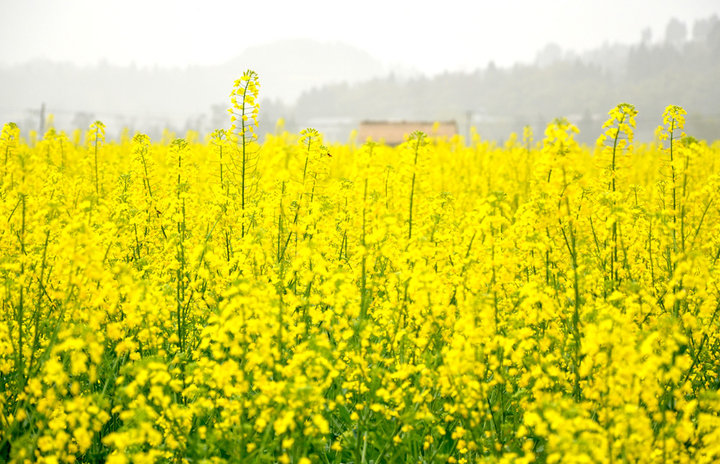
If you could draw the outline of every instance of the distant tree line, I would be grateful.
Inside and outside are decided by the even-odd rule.
[[[508,136],[497,130],[519,130],[525,125],[541,126],[558,116],[568,117],[585,131],[586,141],[599,135],[606,112],[620,102],[630,102],[639,109],[639,135],[650,138],[664,108],[670,104],[682,105],[688,112],[688,130],[699,138],[719,139],[720,133],[720,19],[713,17],[695,22],[690,39],[687,26],[675,18],[668,23],[663,41],[651,42],[650,29],[643,31],[640,42],[633,45],[609,45],[583,54],[567,53],[552,43],[540,51],[535,64],[520,64],[503,70],[492,63],[474,72],[449,72],[430,78],[398,79],[392,75],[352,85],[344,84],[327,85],[305,92],[294,107],[272,109],[292,115],[292,120],[305,121],[320,118],[458,120],[458,122],[484,127],[492,138]]]

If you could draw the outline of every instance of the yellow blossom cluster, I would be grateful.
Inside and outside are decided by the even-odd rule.
[[[529,130],[502,146],[473,137],[434,138],[417,131],[397,148],[374,142],[325,145],[317,130],[270,135],[260,144],[254,135],[257,115],[257,75],[249,71],[236,83],[232,96],[233,126],[198,142],[197,133],[157,143],[142,134],[106,141],[102,122],[91,125],[85,145],[52,129],[38,142],[22,140],[15,124],[6,124],[1,135],[0,222],[0,461],[59,463],[345,463],[718,462],[720,458],[720,161],[720,147],[682,135],[684,110],[670,106],[663,117],[657,144],[636,144],[632,135],[636,110],[626,103],[612,110],[597,147],[581,147],[573,138],[578,129],[564,118],[553,121],[538,144]]]

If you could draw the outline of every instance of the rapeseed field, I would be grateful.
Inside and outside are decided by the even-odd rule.
[[[684,109],[671,105],[659,116],[656,142],[638,145],[633,139],[635,108],[627,103],[612,108],[595,147],[579,146],[572,123],[558,118],[536,137],[528,130],[501,145],[473,136],[446,139],[415,131],[397,148],[369,140],[327,145],[315,129],[257,137],[259,81],[250,70],[232,88],[230,125],[201,141],[196,133],[157,142],[140,133],[111,142],[99,120],[80,138],[51,129],[34,143],[22,139],[16,124],[5,124],[0,141],[0,461],[16,463],[459,463],[711,463],[720,461],[720,146],[684,135]]]

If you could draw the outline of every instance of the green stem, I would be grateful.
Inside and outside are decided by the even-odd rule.
[[[368,180],[366,176],[364,186],[362,219],[362,230],[361,241],[363,249],[362,253],[361,270],[361,308],[360,317],[361,321],[366,318],[368,306],[367,284],[366,253],[367,255],[366,246],[366,208],[367,194]]]
[[[617,218],[613,218],[611,235],[613,243],[613,248],[611,253],[610,266],[610,275],[611,293],[615,288],[616,282],[618,277],[616,266],[618,255]],[[612,192],[616,193],[616,164],[617,148],[619,137],[621,131],[620,127],[623,123],[626,116],[624,112],[618,124],[618,126],[613,143],[611,167],[611,183],[610,187]],[[615,205],[615,199],[613,195],[610,214],[615,215],[614,209]]]
[[[98,140],[100,130],[97,126],[96,129],[94,144],[94,157],[95,185],[96,195],[99,200],[99,186],[98,163],[98,150],[99,138]]]
[[[413,170],[412,178],[411,183],[411,188],[409,206],[408,236],[409,241],[412,237],[413,213],[414,195],[416,179],[416,173],[419,150],[422,137],[418,135],[416,142],[414,157]]]

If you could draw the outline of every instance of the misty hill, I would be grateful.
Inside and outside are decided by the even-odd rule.
[[[521,132],[524,125],[531,125],[539,135],[548,122],[557,117],[566,117],[581,129],[580,140],[591,143],[599,136],[608,111],[622,101],[634,104],[639,111],[637,134],[638,140],[651,141],[665,106],[672,104],[681,105],[688,111],[687,132],[699,138],[714,140],[720,138],[720,21],[716,16],[695,23],[691,39],[686,27],[676,19],[669,22],[665,39],[653,43],[645,33],[639,44],[609,44],[583,54],[562,50],[558,45],[550,45],[540,50],[535,63],[499,68],[491,64],[472,73],[458,72],[406,80],[390,76],[352,85],[343,83],[328,85],[305,92],[300,98],[294,110],[294,119],[300,121],[318,121],[317,128],[322,131],[340,133],[343,122],[367,119],[444,120],[455,119],[464,134],[470,125],[475,126],[483,138],[504,139],[512,132]]]
[[[48,112],[55,115],[57,127],[84,126],[96,118],[104,120],[110,127],[124,125],[146,131],[152,130],[148,126],[170,126],[180,129],[188,125],[205,130],[216,122],[225,126],[225,121],[212,121],[224,114],[232,84],[249,67],[260,74],[262,97],[292,104],[305,89],[334,82],[356,82],[389,72],[382,63],[365,52],[347,44],[321,42],[308,39],[280,41],[248,48],[231,60],[219,66],[194,66],[171,69],[154,67],[118,66],[102,63],[96,66],[84,67],[44,60],[33,61],[22,65],[0,67],[0,121],[27,122],[36,129],[40,105],[45,102]],[[223,108],[211,109],[212,104]]]
[[[112,66],[108,64],[86,67],[40,60],[18,66],[0,68],[0,122],[15,121],[25,130],[38,128],[42,101],[60,129],[86,128],[94,119],[103,119],[111,133],[125,127],[147,133],[155,139],[166,126],[181,134],[189,128],[205,132],[228,125],[226,109],[232,83],[249,67],[260,74],[260,132],[274,130],[276,119],[285,118],[287,130],[296,132],[311,126],[321,131],[331,141],[343,141],[365,119],[456,121],[463,135],[474,125],[483,138],[501,140],[531,124],[539,138],[546,124],[555,117],[567,117],[581,128],[580,140],[590,143],[599,136],[608,111],[620,102],[632,103],[639,109],[637,139],[650,141],[665,106],[678,103],[688,111],[687,132],[699,138],[720,140],[720,19],[714,16],[688,26],[675,19],[669,22],[664,38],[653,40],[647,29],[636,44],[608,44],[580,54],[551,43],[539,50],[535,62],[500,69],[491,63],[473,72],[450,72],[430,77],[387,67],[362,50],[340,43],[319,42],[307,39],[286,40],[249,48],[224,64],[173,69]]]
[[[277,99],[290,104],[294,103],[301,93],[313,87],[328,83],[351,82],[359,82],[386,74],[390,70],[367,52],[340,42],[320,42],[308,39],[285,40],[248,48],[240,55],[226,64],[223,68],[234,69],[245,69],[249,67],[257,72],[261,79],[262,94],[266,97]]]

